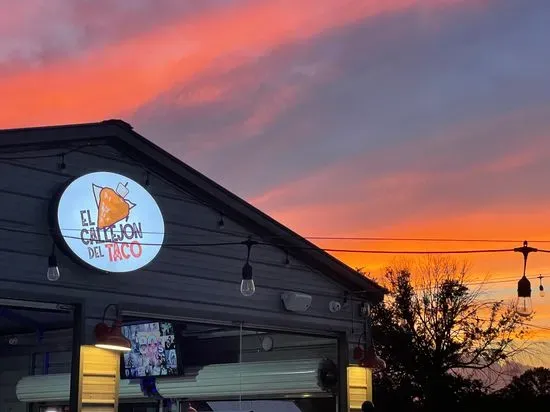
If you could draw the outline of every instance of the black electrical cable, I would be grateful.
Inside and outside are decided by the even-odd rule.
[[[454,238],[417,238],[413,237],[409,238],[405,237],[357,237],[335,236],[306,236],[305,239],[316,240],[330,240],[353,241],[386,241],[397,242],[401,241],[414,242],[454,242],[483,243],[521,243],[523,240],[513,239],[478,239],[472,238],[468,239]],[[550,239],[536,242],[546,242],[550,243]]]
[[[30,160],[48,158],[53,158],[65,156],[71,153],[78,151],[82,149],[91,147],[104,146],[106,143],[87,143],[85,144],[79,145],[67,150],[61,152],[50,154],[38,155],[16,156],[11,156],[7,157],[7,156],[0,157],[0,161],[23,160]]]
[[[385,254],[468,254],[493,253],[514,252],[514,249],[490,249],[454,250],[444,251],[440,250],[434,251],[412,251],[396,250],[392,251],[384,250],[343,249],[311,247],[296,247],[273,243],[257,242],[258,245],[271,246],[281,248],[300,250],[321,250],[326,252],[343,253]],[[242,244],[242,242],[218,242],[214,243],[189,243],[181,244],[159,243],[142,243],[142,245],[153,246],[179,246],[181,247],[235,245]],[[35,235],[50,236],[50,233],[31,231],[20,229],[0,227],[1,230],[19,233],[23,233]],[[122,244],[126,242],[99,241],[93,240],[99,243],[118,243]],[[66,239],[81,239],[80,237],[63,235]]]
[[[202,243],[147,243],[139,242],[143,246],[154,246],[177,247],[185,247],[218,246],[238,245],[242,245],[242,242],[224,242]],[[0,230],[15,233],[19,233],[32,235],[47,236],[51,236],[51,233],[31,231],[22,229],[0,227]],[[90,241],[100,244],[104,243],[131,244],[131,241],[124,242],[107,240],[96,240],[94,239]],[[81,237],[75,236],[70,236],[64,235],[63,238],[79,240],[82,238]]]
[[[317,250],[319,249],[326,252],[341,253],[353,253],[376,254],[394,254],[398,255],[407,254],[468,254],[491,253],[513,252],[514,248],[502,249],[494,249],[450,250],[446,251],[440,250],[426,250],[422,251],[400,250],[377,250],[355,249],[320,248],[320,247],[309,248],[295,247],[272,243],[268,243],[260,242],[259,244],[277,247],[285,247],[289,249],[296,249],[300,250],[305,249]]]
[[[380,237],[328,236],[315,236],[303,236],[302,238],[309,240],[328,240],[351,241],[376,241],[399,242],[452,242],[485,243],[520,243],[523,241],[516,239],[452,238],[444,237],[440,238],[420,237]],[[0,161],[36,159],[61,157],[80,150],[86,148],[101,146],[105,146],[105,143],[86,143],[65,151],[52,154],[43,155],[21,156],[0,157]],[[147,174],[147,183],[149,180],[149,175],[156,174],[151,170],[132,158],[128,164],[132,164],[144,170]],[[218,209],[205,202],[199,200],[178,198],[174,200],[207,206],[216,210]],[[219,234],[238,237],[245,237],[249,235],[245,233],[222,231],[218,231]],[[550,243],[548,239],[531,240],[532,243]],[[265,239],[281,239],[281,236],[261,236]],[[542,251],[549,254],[550,250]],[[425,252],[410,252],[413,253],[427,253]],[[84,153],[86,154],[95,155],[94,153]],[[459,251],[455,253],[463,253],[465,252]],[[107,157],[114,160],[116,158]],[[443,251],[437,253],[447,253]],[[474,253],[484,253],[480,251]],[[217,211],[222,215],[224,213]],[[156,176],[164,180],[160,176]],[[169,182],[171,186],[175,186]],[[340,250],[332,250],[337,252]]]

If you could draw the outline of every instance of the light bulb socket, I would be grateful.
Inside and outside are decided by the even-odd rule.
[[[243,267],[242,272],[242,279],[245,280],[249,280],[253,279],[253,275],[252,266],[247,262],[246,262]]]
[[[290,259],[288,253],[289,252],[285,252],[285,255],[284,266],[288,268],[289,267],[291,262],[290,263]]]
[[[224,229],[225,227],[224,215],[222,214],[220,214],[219,221],[218,219],[217,225],[219,229]]]
[[[61,154],[60,159],[60,163],[58,165],[59,170],[64,170],[66,169],[65,156],[64,154]]]
[[[523,298],[527,298],[531,297],[531,284],[527,277],[524,274],[523,277],[518,281],[518,285],[517,289],[518,297]]]
[[[539,286],[539,291],[542,291],[540,292],[544,291],[544,288],[542,284]]]
[[[58,266],[57,262],[57,258],[56,258],[55,254],[52,253],[49,257],[48,260],[48,266],[49,268],[53,268]]]

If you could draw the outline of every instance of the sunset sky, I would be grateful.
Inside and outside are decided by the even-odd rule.
[[[442,250],[514,248],[526,238],[531,246],[550,249],[550,190],[550,2],[546,0],[128,0],[0,0],[4,13],[0,14],[0,128],[94,121],[120,117],[133,125],[137,131],[304,236],[490,239],[510,239],[509,243],[315,240],[321,247],[390,250]],[[512,299],[522,268],[521,254],[469,255],[475,276],[501,282],[488,284],[494,296]],[[537,253],[530,257],[528,270],[531,277],[536,315],[532,323],[550,328],[550,254]],[[375,276],[396,256],[372,254],[336,254],[353,267],[363,267]],[[547,298],[539,298],[537,274],[546,274]],[[550,339],[550,330],[539,329],[538,339]]]

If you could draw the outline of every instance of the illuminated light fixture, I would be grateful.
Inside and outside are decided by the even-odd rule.
[[[52,246],[52,251],[48,259],[47,279],[52,282],[58,281],[60,278],[60,272],[55,254],[55,246],[56,245]]]
[[[373,411],[375,410],[374,404],[370,401],[366,401],[362,403],[361,410],[362,412]]]
[[[529,253],[538,251],[538,249],[534,248],[528,246],[528,242],[524,241],[522,247],[516,248],[515,247],[514,251],[522,253],[524,258],[523,274],[522,278],[518,281],[517,292],[516,308],[516,312],[518,315],[526,317],[532,314],[533,310],[531,296],[531,284],[529,280],[526,276],[526,268],[527,260]]]
[[[538,276],[539,282],[539,295],[540,297],[544,297],[545,295],[544,287],[542,283],[542,279],[545,277],[541,275]]]
[[[371,369],[385,369],[386,365],[385,361],[379,357],[376,353],[373,342],[372,342],[363,353],[362,359],[360,359],[359,364],[360,366]]]
[[[95,330],[96,343],[95,346],[99,348],[117,351],[127,352],[131,350],[131,342],[121,333],[121,322],[117,305],[111,304],[105,308],[102,322],[96,325]],[[110,327],[105,322],[105,317],[107,312],[110,307],[114,307],[116,310],[116,319]]]
[[[250,258],[251,249],[253,245],[257,244],[257,242],[253,241],[250,238],[246,241],[242,243],[247,247],[247,258],[242,270],[242,279],[240,287],[240,291],[243,296],[248,297],[254,295],[256,289],[255,284],[253,278],[253,274],[252,267],[249,262]]]
[[[372,328],[370,325],[370,306],[367,302],[365,313],[365,323],[363,336],[366,342],[370,342],[365,344],[365,349],[360,346],[354,348],[353,356],[356,361],[358,361],[359,366],[370,369],[385,369],[387,363],[382,359],[376,353],[372,332]],[[368,339],[367,334],[370,330],[370,339]]]

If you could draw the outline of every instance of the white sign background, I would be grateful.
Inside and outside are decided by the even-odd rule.
[[[140,269],[152,261],[160,251],[164,238],[164,222],[162,214],[156,202],[146,189],[131,179],[115,173],[107,172],[95,172],[78,177],[66,187],[59,200],[57,210],[57,223],[60,233],[69,249],[83,262],[97,269],[108,272],[130,272]],[[129,210],[126,217],[102,228],[98,228],[100,200],[104,202],[103,209],[107,213],[117,208],[105,206],[110,201],[118,202],[120,218],[120,202],[127,202]],[[104,212],[103,223],[115,222],[116,218],[109,220]],[[112,190],[106,190],[102,193],[103,188]],[[123,206],[122,210],[127,211]]]

